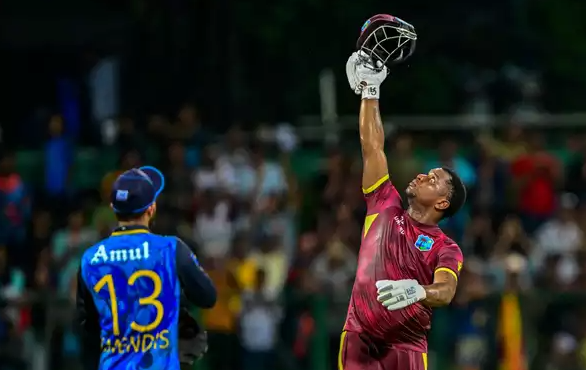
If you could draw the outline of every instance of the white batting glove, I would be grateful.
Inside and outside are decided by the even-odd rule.
[[[376,69],[371,64],[366,54],[362,52],[354,52],[349,58],[346,65],[346,73],[351,89],[358,95],[362,95],[362,99],[379,99],[380,95],[380,86],[388,74],[388,70],[386,66],[383,66],[381,62],[377,61],[379,68],[382,66],[382,69]]]
[[[414,279],[407,279],[405,280],[380,280],[376,282],[377,292],[378,294],[377,299],[387,310],[392,311],[401,309],[426,299],[426,293],[423,287]]]
[[[346,65],[346,71],[347,77],[351,90],[355,92],[357,95],[361,93],[361,89],[359,89],[360,82],[356,73],[356,67],[360,60],[357,52],[353,52],[348,59]]]

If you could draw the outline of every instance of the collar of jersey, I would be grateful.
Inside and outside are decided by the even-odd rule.
[[[128,226],[122,226],[115,229],[111,234],[111,236],[118,236],[135,234],[146,233],[150,233],[150,231],[147,227],[140,225],[132,225]]]

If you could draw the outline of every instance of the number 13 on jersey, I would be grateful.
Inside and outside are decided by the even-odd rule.
[[[159,299],[162,289],[162,281],[160,276],[155,272],[151,270],[138,270],[131,275],[126,283],[129,286],[133,286],[139,278],[149,278],[153,283],[153,292],[149,295],[145,297],[139,298],[138,303],[143,306],[153,306],[157,312],[155,318],[151,323],[144,325],[139,324],[133,320],[129,326],[134,330],[141,333],[149,332],[157,328],[163,320],[164,314],[164,308],[162,303]],[[120,335],[120,330],[117,295],[112,274],[105,275],[94,285],[93,290],[97,293],[105,287],[107,288],[110,299],[113,333],[116,337]]]

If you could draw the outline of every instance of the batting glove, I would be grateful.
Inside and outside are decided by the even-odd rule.
[[[380,280],[376,282],[377,292],[377,299],[387,310],[392,311],[398,310],[426,299],[426,292],[422,286],[414,279],[407,279],[405,280]]]
[[[380,95],[380,86],[387,76],[388,74],[388,69],[379,61],[377,61],[378,68],[375,69],[368,57],[362,52],[354,52],[349,58],[346,64],[346,72],[350,88],[358,95],[362,95],[362,99],[379,99]]]

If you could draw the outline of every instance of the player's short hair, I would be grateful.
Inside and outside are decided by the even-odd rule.
[[[145,215],[146,211],[145,209],[144,211],[137,213],[115,213],[115,216],[118,222],[131,222],[139,220]]]
[[[466,200],[467,193],[465,185],[461,179],[453,169],[446,167],[442,167],[443,170],[447,172],[450,176],[449,184],[451,188],[448,199],[451,202],[448,208],[444,210],[443,214],[442,219],[451,217],[457,213],[461,209],[464,204]]]

